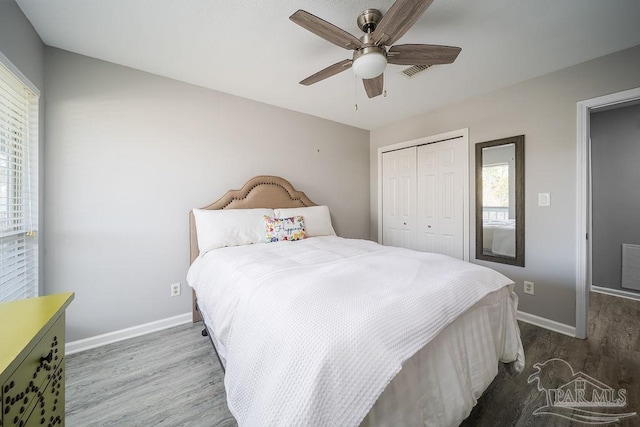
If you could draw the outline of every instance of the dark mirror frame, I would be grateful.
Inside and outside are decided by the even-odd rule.
[[[524,135],[521,135],[512,137],[475,144],[476,200],[476,259],[524,267],[525,263],[525,223],[524,200],[525,189],[524,182]],[[483,251],[483,183],[482,179],[483,149],[508,144],[515,144],[515,218],[516,222],[515,237],[515,257],[510,257],[495,255],[484,254]]]

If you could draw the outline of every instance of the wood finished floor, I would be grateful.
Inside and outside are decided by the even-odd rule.
[[[209,339],[201,335],[202,325],[187,324],[67,356],[66,389],[66,427],[116,426],[120,427],[139,426],[237,426],[235,420],[227,409],[222,372],[216,359]]]
[[[235,421],[226,406],[223,377],[209,340],[200,335],[201,325],[181,326],[76,354],[67,356],[66,425],[70,427],[101,426],[236,426]],[[466,427],[477,426],[585,426],[580,423],[548,415],[532,415],[535,409],[544,405],[545,397],[533,384],[527,384],[527,378],[535,371],[533,364],[542,363],[551,358],[562,358],[570,364],[575,372],[581,371],[615,389],[627,389],[627,407],[616,412],[638,412],[637,416],[609,425],[622,426],[640,426],[640,302],[592,293],[589,310],[589,339],[580,340],[523,323],[520,327],[527,362],[523,373],[516,377],[509,376],[501,366],[499,373],[462,426]]]

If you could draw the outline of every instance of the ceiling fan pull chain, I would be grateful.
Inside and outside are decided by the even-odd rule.
[[[357,111],[358,111],[357,94],[357,86],[358,80],[357,76],[354,75],[354,110]]]

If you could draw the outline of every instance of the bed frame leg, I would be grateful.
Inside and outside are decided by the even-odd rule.
[[[204,325],[204,329],[200,332],[203,337],[209,337],[211,343],[223,373],[223,375],[226,371],[224,364],[223,364],[215,344],[207,329],[206,325]],[[196,309],[198,309],[198,312],[201,315],[198,308],[196,304]]]

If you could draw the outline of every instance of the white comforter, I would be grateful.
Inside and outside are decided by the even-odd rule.
[[[344,239],[336,237],[319,237],[296,242],[283,242],[217,249],[198,259],[189,271],[188,280],[205,304],[219,340],[227,347],[225,383],[229,409],[241,425],[358,425],[387,385],[400,370],[403,363],[467,309],[486,295],[512,283],[508,278],[492,270],[445,256],[383,246],[368,241]]]

